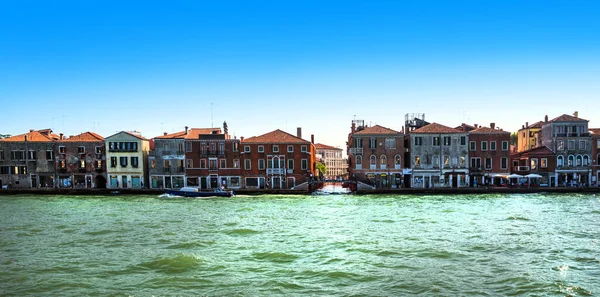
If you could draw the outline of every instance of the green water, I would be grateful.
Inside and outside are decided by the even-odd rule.
[[[227,199],[188,199],[166,200],[148,196],[83,197],[65,196],[0,196],[0,295],[5,296],[198,296],[397,296],[419,294],[426,296],[588,296],[600,294],[600,195],[551,195],[529,194],[525,195],[431,196],[264,196]]]

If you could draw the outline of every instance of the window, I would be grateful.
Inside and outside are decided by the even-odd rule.
[[[170,160],[164,160],[163,163],[163,167],[165,170],[169,170],[171,166],[170,165]]]
[[[439,146],[440,144],[440,137],[438,136],[434,136],[433,138],[432,136],[432,141],[434,146]]]
[[[569,155],[568,158],[568,166],[571,167],[574,165],[574,157],[573,155]]]
[[[464,144],[465,146],[467,142],[466,140],[466,136],[461,136],[460,141],[460,145],[464,146]]]
[[[434,155],[432,158],[432,164],[434,168],[438,168],[439,166],[439,157],[438,155]]]
[[[111,157],[111,167],[117,167],[117,157]]]
[[[568,150],[574,150],[575,148],[575,141],[573,140],[569,140],[568,143]]]
[[[293,170],[294,168],[294,160],[292,159],[288,159],[288,170]]]
[[[260,145],[259,145],[257,150],[259,153],[263,153],[264,151],[264,146]]]
[[[65,169],[66,167],[66,162],[65,160],[61,160],[59,164],[59,166],[61,169]],[[117,165],[113,166],[116,167],[116,166]]]
[[[394,138],[389,137],[385,139],[385,148],[388,149],[395,149],[396,147],[396,139]]]
[[[443,157],[444,159],[443,158],[444,165],[443,163],[444,168],[449,168],[450,166],[450,156],[446,155],[444,155]]]
[[[251,168],[251,160],[249,159],[245,159],[245,170],[250,170]]]
[[[564,141],[562,140],[558,140],[557,143],[557,151],[564,151]]]
[[[186,168],[193,168],[193,159],[186,159]]]
[[[504,157],[502,157],[501,160],[501,169],[507,169],[508,158]]]
[[[487,157],[485,160],[485,169],[487,170],[491,170],[493,166],[492,165],[492,159],[491,157]]]
[[[80,160],[78,163],[79,168],[82,169],[86,167],[86,165],[85,160]]]
[[[577,155],[576,158],[576,166],[581,166],[582,164],[582,157],[581,155]]]
[[[249,187],[258,187],[259,185],[259,178],[245,178],[246,182],[246,186]],[[250,160],[245,160],[248,161]]]
[[[306,159],[302,159],[301,162],[301,170],[307,170],[308,168],[308,160]]]
[[[373,168],[375,168],[376,164],[376,157],[375,155],[371,155],[370,158],[370,166]]]
[[[214,159],[210,158],[209,161],[209,170],[216,170],[218,169],[217,164],[217,159]]]
[[[600,139],[598,139],[597,142],[597,148],[600,148]]]
[[[185,144],[186,148],[186,152],[191,152],[192,150],[192,143],[190,142],[186,142]]]
[[[121,167],[126,167],[127,165],[127,157],[120,157],[120,163]]]
[[[273,146],[272,150],[273,148],[273,153],[279,153],[279,149],[278,145],[273,145]]]
[[[132,167],[137,168],[139,165],[139,161],[138,157],[131,157],[131,163]]]
[[[31,160],[36,160],[37,158],[37,151],[31,150],[30,149],[28,158]]]
[[[102,169],[102,161],[100,160],[96,160],[95,163],[95,168],[98,169]]]
[[[234,152],[238,152],[239,150],[239,144],[236,140],[236,142],[233,142],[233,150]]]
[[[579,143],[579,150],[585,150],[586,148],[586,142],[584,140],[580,140]]]
[[[239,177],[231,177],[230,180],[230,186],[233,187],[239,187],[240,185],[240,181]]]
[[[234,159],[233,162],[233,168],[240,168],[240,163],[239,159]]]
[[[250,153],[250,146],[246,145],[245,147],[244,145],[244,152],[248,153],[249,151]]]
[[[496,151],[496,141],[490,141],[490,151]]]
[[[474,141],[470,141],[469,150],[471,151],[475,151],[476,149],[476,142]]]
[[[380,168],[385,169],[387,164],[387,157],[384,155],[383,154],[380,158]]]
[[[0,160],[4,160],[5,159],[4,152],[3,150],[0,150]]]
[[[414,165],[416,166],[420,166],[420,155],[419,157],[418,155],[414,157]]]
[[[532,158],[530,161],[530,166],[531,170],[537,170],[538,168],[538,159],[536,158]]]
[[[460,167],[465,167],[466,165],[466,157],[464,156],[460,156],[459,159],[459,163]]]
[[[370,138],[369,141],[369,148],[375,148],[377,147],[376,138]]]
[[[206,169],[207,167],[207,160],[205,159],[201,159],[200,162],[200,168],[202,169]]]
[[[265,160],[263,159],[259,159],[258,162],[258,169],[260,170],[264,170],[265,168]]]
[[[414,137],[414,140],[415,146],[421,146],[422,144],[422,137],[418,136]]]
[[[564,157],[562,155],[558,155],[560,156],[557,156],[557,167],[564,167]]]
[[[360,156],[356,156],[356,165],[358,166],[362,166],[362,156],[358,155]]]
[[[583,164],[581,165],[585,166],[589,165],[590,161],[589,163],[589,157],[588,155],[584,155],[583,158]]]
[[[482,141],[481,144],[481,150],[483,151],[487,151],[487,147],[488,143],[487,141]]]
[[[362,148],[362,138],[355,138],[354,143],[354,147],[357,148]]]
[[[61,154],[65,154],[65,147],[63,146],[59,146],[59,153]]]
[[[502,141],[502,150],[504,151],[508,151],[509,149],[509,142],[507,141]]]
[[[451,137],[449,136],[444,136],[443,139],[443,145],[446,146],[450,146],[451,144]]]
[[[292,153],[294,150],[294,149],[293,145],[288,145],[287,150],[288,153]]]
[[[50,150],[46,151],[46,159],[50,161],[50,160],[54,160],[54,152]]]
[[[226,159],[220,159],[220,163],[219,167],[222,168],[227,168],[226,165]]]
[[[399,168],[401,165],[401,157],[400,155],[396,155],[395,157],[395,161],[394,162],[397,168]]]
[[[80,154],[84,154],[85,152],[85,147],[83,146],[79,146],[78,149],[78,153]]]
[[[302,145],[301,148],[301,152],[307,152],[307,146],[306,145]]]
[[[547,158],[541,158],[541,160],[540,167],[543,168],[547,168],[548,164],[547,163]]]

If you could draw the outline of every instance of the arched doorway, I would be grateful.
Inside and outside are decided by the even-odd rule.
[[[106,188],[107,181],[106,178],[103,177],[105,176],[99,175],[97,177],[96,175],[95,182],[96,188],[102,188],[100,189]]]

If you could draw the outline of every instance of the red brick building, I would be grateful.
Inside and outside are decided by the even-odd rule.
[[[600,183],[600,128],[590,128],[589,130],[592,135],[592,173],[592,185],[598,186]]]
[[[93,132],[86,132],[81,134],[64,138],[62,134],[56,144],[57,148],[55,152],[57,162],[56,165],[58,180],[58,187],[77,188],[106,188],[106,172],[105,143],[103,137]]]
[[[362,182],[378,188],[398,188],[405,184],[403,160],[405,149],[404,134],[400,132],[378,125],[370,127],[365,126],[363,120],[353,120],[347,143],[349,163],[348,168],[350,179]]]
[[[246,139],[241,138],[242,164],[243,187],[253,189],[273,188],[274,189],[298,189],[304,187],[304,183],[311,181],[316,175],[316,150],[311,136],[311,142],[301,138],[301,131],[299,127],[297,136],[285,132],[278,129],[268,133],[258,136],[251,137]]]
[[[542,176],[539,178],[530,179],[532,184],[547,186],[553,186],[551,182],[554,177],[557,163],[556,162],[557,158],[555,153],[552,150],[545,146],[535,147],[531,149],[511,154],[510,158],[511,160],[511,173],[525,176],[531,174],[536,174]],[[518,184],[519,181],[526,182],[527,178],[521,179],[511,179],[511,184]]]
[[[231,138],[225,124],[224,131],[219,128],[193,128],[188,130],[185,136],[185,174],[187,186],[198,186],[202,189],[213,189],[223,187],[230,189],[234,189],[243,187],[241,176],[242,172],[240,167],[241,163],[240,140]]]
[[[471,186],[478,185],[500,185],[501,179],[496,177],[510,175],[510,132],[504,131],[495,127],[495,123],[491,123],[490,127],[476,126],[475,129],[468,132],[469,147],[469,173]]]

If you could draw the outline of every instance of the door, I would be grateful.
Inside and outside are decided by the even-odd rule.
[[[127,188],[128,186],[128,180],[127,176],[122,176],[122,188]]]
[[[451,174],[452,182],[452,186],[453,188],[457,188],[458,186],[458,175],[454,175],[456,174],[452,175]]]
[[[281,178],[279,177],[273,177],[273,188],[276,189],[280,189],[281,187]]]
[[[92,188],[92,177],[90,176],[86,176],[86,186],[88,189]]]
[[[216,176],[211,176],[210,179],[210,186],[212,189],[219,188],[218,177]]]
[[[430,178],[429,176],[425,176],[424,179],[423,187],[425,188],[429,188],[430,186],[430,182],[429,184]]]
[[[33,188],[37,188],[37,175],[32,175],[31,178],[31,187]]]

